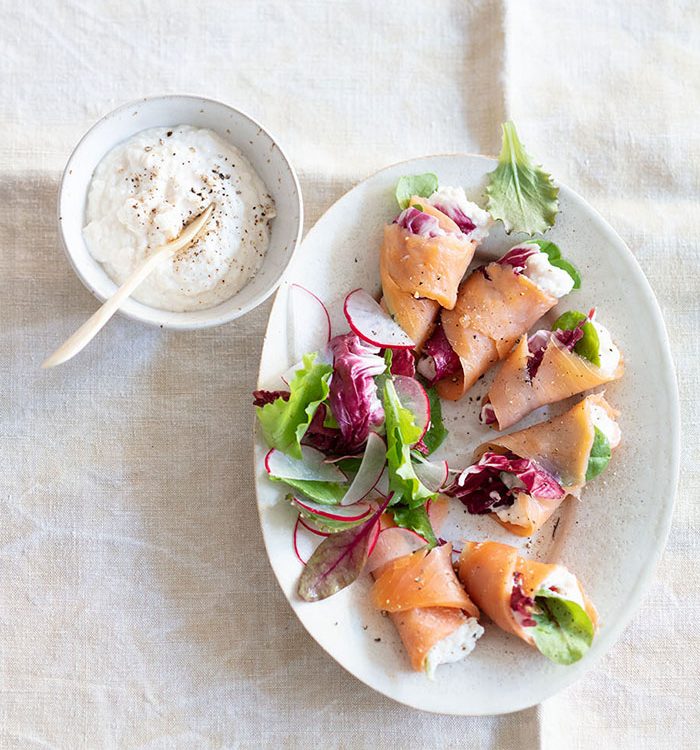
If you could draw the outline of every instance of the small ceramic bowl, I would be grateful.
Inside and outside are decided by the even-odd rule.
[[[66,166],[59,189],[58,218],[65,251],[76,273],[86,287],[102,302],[118,288],[99,263],[91,256],[83,237],[87,196],[92,176],[99,162],[113,147],[144,129],[183,124],[211,129],[242,151],[264,182],[276,205],[276,216],[271,222],[270,243],[261,267],[253,279],[231,298],[209,309],[186,312],[173,312],[151,307],[130,298],[120,310],[127,317],[150,324],[174,329],[196,329],[224,324],[244,314],[260,304],[277,288],[299,242],[303,224],[303,210],[301,192],[295,171],[274,138],[253,119],[226,104],[194,96],[172,95],[142,99],[118,108],[98,121],[85,135],[75,148]]]

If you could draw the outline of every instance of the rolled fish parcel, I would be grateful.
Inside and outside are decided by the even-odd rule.
[[[572,265],[561,259],[559,250],[553,243],[531,242],[513,248],[500,259],[475,270],[461,285],[453,310],[443,310],[440,321],[442,333],[436,330],[435,336],[444,336],[457,357],[450,359],[443,356],[442,360],[450,366],[439,368],[437,361],[431,364],[440,397],[457,401],[494,364],[507,356],[516,342],[532,325],[557,304],[558,299],[569,293],[581,281]],[[429,375],[425,363],[420,369],[424,375]],[[425,347],[431,349],[431,341]],[[547,247],[547,252],[539,247]]]
[[[440,664],[460,661],[472,651],[484,629],[478,624],[479,612],[465,592],[454,572],[451,556],[452,546],[447,544],[429,550],[426,546],[395,558],[391,555],[403,551],[401,537],[405,529],[388,529],[380,534],[393,536],[391,544],[392,552],[387,555],[386,550],[374,550],[391,558],[374,569],[375,582],[371,592],[372,603],[375,608],[388,613],[404,644],[412,667],[416,671],[424,671],[431,679]]]
[[[521,557],[517,549],[508,545],[488,541],[480,543],[467,542],[458,562],[458,576],[472,599],[501,629],[515,635],[556,663],[566,665],[571,664],[581,659],[591,646],[597,626],[597,613],[576,577],[563,565],[537,562]]]
[[[539,407],[559,401],[620,378],[624,371],[623,359],[608,330],[595,320],[595,309],[587,315],[576,311],[566,312],[555,321],[551,330],[540,330],[529,337],[523,336],[501,366],[485,398],[481,413],[481,421],[499,430],[507,429]]]
[[[380,253],[380,273],[383,290],[383,301],[388,311],[420,348],[431,333],[441,307],[451,309],[455,305],[458,287],[473,257],[475,249],[486,233],[487,215],[474,204],[467,201],[462,189],[442,188],[428,197],[413,196],[394,222],[384,228],[384,238]]]
[[[594,394],[585,398],[564,414],[520,431],[501,436],[478,447],[474,454],[475,463],[460,474],[446,493],[461,500],[471,514],[489,514],[509,531],[520,536],[530,536],[543,526],[567,495],[579,496],[586,483],[597,476],[607,467],[612,451],[620,442],[621,432],[616,420],[618,414],[606,401],[602,394]]]

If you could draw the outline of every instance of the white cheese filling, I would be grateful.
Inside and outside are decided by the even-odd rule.
[[[538,589],[548,589],[564,600],[573,601],[585,610],[586,607],[581,588],[576,578],[567,568],[562,565],[557,565],[541,584]],[[524,614],[514,609],[513,614],[518,625],[524,628],[526,633],[532,625],[525,624],[527,620],[531,619],[528,614]],[[533,597],[538,593],[535,590]]]
[[[527,258],[524,270],[521,272],[537,285],[541,290],[558,298],[563,297],[570,293],[574,286],[574,280],[566,271],[551,264],[546,253],[540,251]]]
[[[621,438],[621,430],[616,421],[611,418],[606,410],[601,406],[597,404],[590,404],[590,412],[593,425],[599,429],[606,437],[612,450],[619,445]]]
[[[429,679],[434,679],[435,671],[440,664],[457,662],[463,659],[473,651],[477,640],[484,634],[484,630],[475,617],[470,617],[466,622],[445,638],[434,645],[427,654],[425,662],[425,670]]]
[[[489,213],[482,209],[476,204],[468,200],[463,187],[440,186],[428,199],[431,205],[453,205],[459,209],[475,224],[475,228],[467,235],[469,239],[479,242],[486,238],[490,226],[493,222]]]
[[[600,363],[599,368],[604,375],[608,376],[612,375],[619,365],[620,359],[620,351],[613,341],[610,332],[603,326],[593,319],[592,323],[598,335],[599,343],[599,353]]]

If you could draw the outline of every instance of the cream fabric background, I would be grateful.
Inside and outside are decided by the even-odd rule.
[[[185,2],[1,2],[0,144],[0,748],[379,748],[697,748],[700,590],[696,562],[700,547],[698,445],[700,214],[700,15],[696,2],[576,3],[536,0],[492,2]],[[664,308],[679,375],[685,433],[683,470],[671,537],[652,592],[619,643],[589,676],[543,705],[513,716],[464,719],[421,714],[388,701],[337,668],[295,621],[266,563],[255,510],[250,461],[250,401],[269,304],[224,329],[188,334],[163,333],[118,318],[80,358],[48,374],[37,369],[43,357],[92,311],[96,303],[75,278],[60,250],[54,217],[58,177],[74,143],[97,117],[129,99],[164,92],[193,92],[225,100],[253,114],[279,136],[302,177],[308,226],[353,183],[392,161],[433,152],[496,152],[501,119],[514,117],[527,147],[611,221],[636,254]]]

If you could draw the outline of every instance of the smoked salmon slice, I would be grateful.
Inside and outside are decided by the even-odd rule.
[[[595,628],[597,620],[597,613],[578,580],[562,565],[537,562],[521,557],[517,549],[511,546],[491,541],[479,542],[466,542],[458,563],[458,576],[472,599],[502,630],[513,634],[532,646],[537,647],[534,615],[538,613],[537,593],[544,590],[552,596],[575,602],[585,611]]]
[[[507,530],[520,536],[530,536],[542,527],[568,495],[578,496],[586,483],[597,430],[603,434],[611,451],[620,443],[620,431],[616,421],[618,414],[606,401],[602,394],[592,394],[563,414],[523,430],[495,438],[477,448],[473,456],[474,463],[461,473],[446,493],[461,500],[470,512],[476,514],[488,513]],[[593,476],[603,470],[604,464]]]
[[[557,303],[557,298],[541,289],[525,275],[516,272],[511,265],[492,262],[486,266],[475,270],[460,286],[455,306],[452,310],[444,309],[441,316],[442,326],[449,342],[461,360],[462,372],[438,383],[438,391],[442,397],[450,399],[460,398],[490,367],[509,353],[518,338]]]
[[[624,370],[622,358],[614,370],[606,372],[564,345],[555,336],[550,334],[534,374],[530,374],[531,355],[527,336],[523,336],[501,366],[486,396],[485,403],[492,405],[494,420],[491,425],[500,430],[508,428],[539,407],[565,399],[622,377]]]

